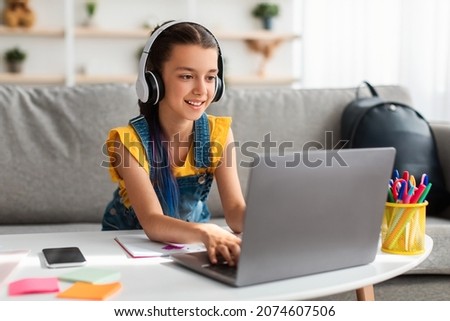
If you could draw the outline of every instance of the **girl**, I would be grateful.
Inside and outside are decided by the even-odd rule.
[[[140,73],[136,87],[138,95],[141,115],[131,120],[129,126],[112,129],[109,134],[107,144],[110,157],[110,171],[112,178],[119,186],[106,209],[103,220],[103,230],[126,229],[143,229],[149,238],[156,241],[181,243],[202,242],[206,246],[211,263],[217,263],[218,256],[222,256],[231,265],[236,265],[240,252],[240,238],[216,225],[208,223],[210,215],[205,202],[215,176],[226,221],[233,232],[238,233],[242,232],[245,203],[238,178],[234,149],[227,150],[226,146],[233,146],[233,135],[230,127],[231,119],[227,117],[217,117],[206,115],[205,111],[211,102],[219,100],[224,90],[222,57],[217,40],[205,27],[191,22],[171,21],[160,26],[152,34],[141,57]]]

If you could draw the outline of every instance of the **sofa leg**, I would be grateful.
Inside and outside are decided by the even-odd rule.
[[[375,299],[375,297],[373,285],[370,285],[363,287],[356,290],[356,294],[358,302],[359,301],[374,301]]]

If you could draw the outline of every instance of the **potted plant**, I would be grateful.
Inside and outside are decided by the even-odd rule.
[[[87,15],[87,19],[85,22],[85,24],[87,27],[96,25],[95,24],[95,20],[94,22],[96,10],[97,9],[97,5],[96,1],[86,1],[85,6],[86,13]]]
[[[17,73],[21,72],[23,63],[25,60],[27,56],[25,52],[18,47],[15,47],[10,49],[5,52],[4,57],[6,64],[8,72]]]
[[[268,30],[272,29],[272,18],[278,16],[279,12],[279,6],[274,3],[270,3],[264,2],[256,5],[253,10],[252,13],[254,17],[259,18],[262,20],[264,29]]]

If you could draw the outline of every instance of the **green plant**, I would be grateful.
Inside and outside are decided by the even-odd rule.
[[[86,8],[87,14],[90,18],[91,17],[95,14],[96,8],[96,2],[94,1],[90,1],[86,2]]]
[[[259,18],[269,18],[277,16],[279,13],[279,7],[277,4],[264,2],[265,3],[260,3],[256,5],[252,12],[253,16]]]
[[[19,48],[18,47],[14,47],[14,48],[7,50],[4,55],[5,60],[10,63],[15,62],[21,62],[25,60],[27,56],[26,53]]]

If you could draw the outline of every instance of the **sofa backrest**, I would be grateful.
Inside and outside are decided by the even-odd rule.
[[[241,161],[248,163],[252,153],[269,151],[268,146],[272,146],[269,152],[276,153],[283,151],[290,152],[301,150],[305,148],[332,148],[340,141],[340,124],[341,114],[348,103],[355,98],[355,88],[315,89],[279,89],[250,89],[228,90],[223,99],[210,107],[208,112],[217,115],[227,115],[233,118],[232,128],[237,147],[238,165]],[[411,99],[406,89],[399,86],[379,86],[375,88],[383,99],[411,104]],[[215,215],[222,215],[217,189],[209,197],[209,207]],[[246,193],[249,172],[249,168],[244,166],[238,166],[242,190]],[[368,94],[367,88],[361,88],[361,95]]]
[[[127,120],[138,113],[137,99],[133,89],[129,86],[117,85],[88,85],[72,87],[38,87],[0,86],[0,224],[68,223],[73,222],[100,222],[107,202],[112,196],[114,188],[106,168],[102,168],[100,164],[108,159],[102,154],[102,147],[110,128],[126,124]]]
[[[109,129],[127,124],[128,120],[138,113],[137,100],[133,85],[108,84],[101,85],[38,87],[0,86],[0,224],[74,223],[79,222],[100,222],[106,205],[116,187],[111,181],[107,168],[103,164],[108,161],[103,148]],[[248,154],[264,151],[263,143],[265,138],[276,144],[271,151],[276,151],[284,141],[293,146],[285,145],[286,151],[299,150],[306,142],[313,142],[317,145],[333,147],[339,139],[340,116],[344,107],[354,96],[354,89],[228,89],[222,100],[209,108],[208,113],[233,117],[232,127],[238,147],[238,161],[249,161]],[[395,86],[376,87],[381,97],[406,103],[410,102],[408,94],[403,88]],[[222,211],[215,184],[208,203],[214,216],[222,216]],[[246,190],[249,169],[241,166],[239,170],[242,189]],[[333,141],[326,143],[326,131]]]

